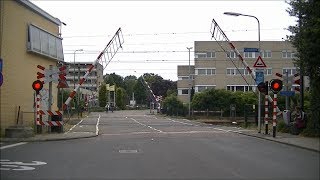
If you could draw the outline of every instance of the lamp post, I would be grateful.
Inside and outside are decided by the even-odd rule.
[[[193,48],[191,47],[187,47],[187,48],[189,52],[189,79],[188,92],[189,102],[188,109],[189,119],[191,116],[191,81],[192,83],[191,78],[191,74],[190,59],[190,50]]]
[[[73,54],[74,54],[74,64],[73,62],[74,69],[74,73],[73,71],[74,75],[73,79],[74,83],[74,90],[75,88],[75,55],[77,51],[83,51],[83,49],[79,49],[75,50]]]
[[[74,83],[74,90],[75,88],[75,64],[76,66],[75,61],[75,55],[77,51],[83,51],[83,49],[78,49],[76,50],[75,50],[73,54],[74,54],[74,64],[73,62],[74,69],[74,73],[73,71],[74,75],[73,79]],[[78,120],[79,118],[79,93],[78,95],[78,100],[77,109],[76,107],[78,114]],[[80,68],[79,71],[78,73],[80,73]]]
[[[224,12],[225,15],[236,16],[236,17],[239,16],[244,16],[251,17],[256,19],[258,23],[258,50],[259,56],[261,55],[260,44],[260,24],[259,20],[256,16],[239,13],[233,12]],[[260,123],[261,119],[261,94],[259,90],[258,95],[258,125],[259,129],[258,133],[261,133],[261,121]]]

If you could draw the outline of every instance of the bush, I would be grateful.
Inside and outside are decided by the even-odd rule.
[[[277,131],[280,132],[285,133],[289,133],[289,131],[290,131],[288,126],[283,122],[285,121],[279,121],[277,124]]]

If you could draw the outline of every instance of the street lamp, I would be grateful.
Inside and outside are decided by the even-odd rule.
[[[74,69],[74,73],[73,71],[74,75],[73,79],[74,83],[74,90],[75,88],[75,55],[77,51],[83,51],[83,49],[79,49],[75,50],[73,54],[74,54],[74,64],[73,62]]]
[[[239,16],[244,16],[251,17],[256,19],[258,23],[258,50],[259,56],[261,55],[260,46],[260,23],[258,18],[252,15],[242,14],[243,13],[229,12],[224,12],[225,15],[236,16],[236,17]],[[261,121],[260,123],[261,117],[261,97],[260,99],[261,94],[259,90],[258,94],[259,98],[258,99],[258,118],[259,134],[261,131]]]
[[[192,83],[191,78],[191,74],[190,59],[190,50],[193,48],[191,47],[187,47],[187,48],[189,52],[189,80],[188,93],[189,97],[188,95],[189,99],[189,108],[188,106],[189,111],[188,112],[190,118],[191,116],[191,112],[190,114],[191,108],[191,81]]]

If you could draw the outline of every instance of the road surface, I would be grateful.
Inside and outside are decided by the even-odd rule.
[[[96,131],[100,136],[92,138],[61,141],[55,141],[6,144],[1,144],[1,180],[10,179],[256,179],[319,179],[319,153],[290,146],[243,135],[227,131],[224,127],[208,125],[190,121],[185,119],[151,115],[146,111],[116,111],[112,113],[99,112],[92,113],[68,133],[87,132]]]

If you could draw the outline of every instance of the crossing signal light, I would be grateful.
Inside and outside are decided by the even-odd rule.
[[[277,92],[281,91],[282,87],[283,87],[283,83],[282,80],[278,79],[272,79],[270,82],[271,89],[273,93],[279,93]]]
[[[43,83],[39,80],[37,80],[33,82],[32,87],[36,92],[38,94],[41,89],[43,88]]]
[[[257,87],[258,87],[258,89],[261,93],[268,94],[268,81],[264,82],[259,83]]]

